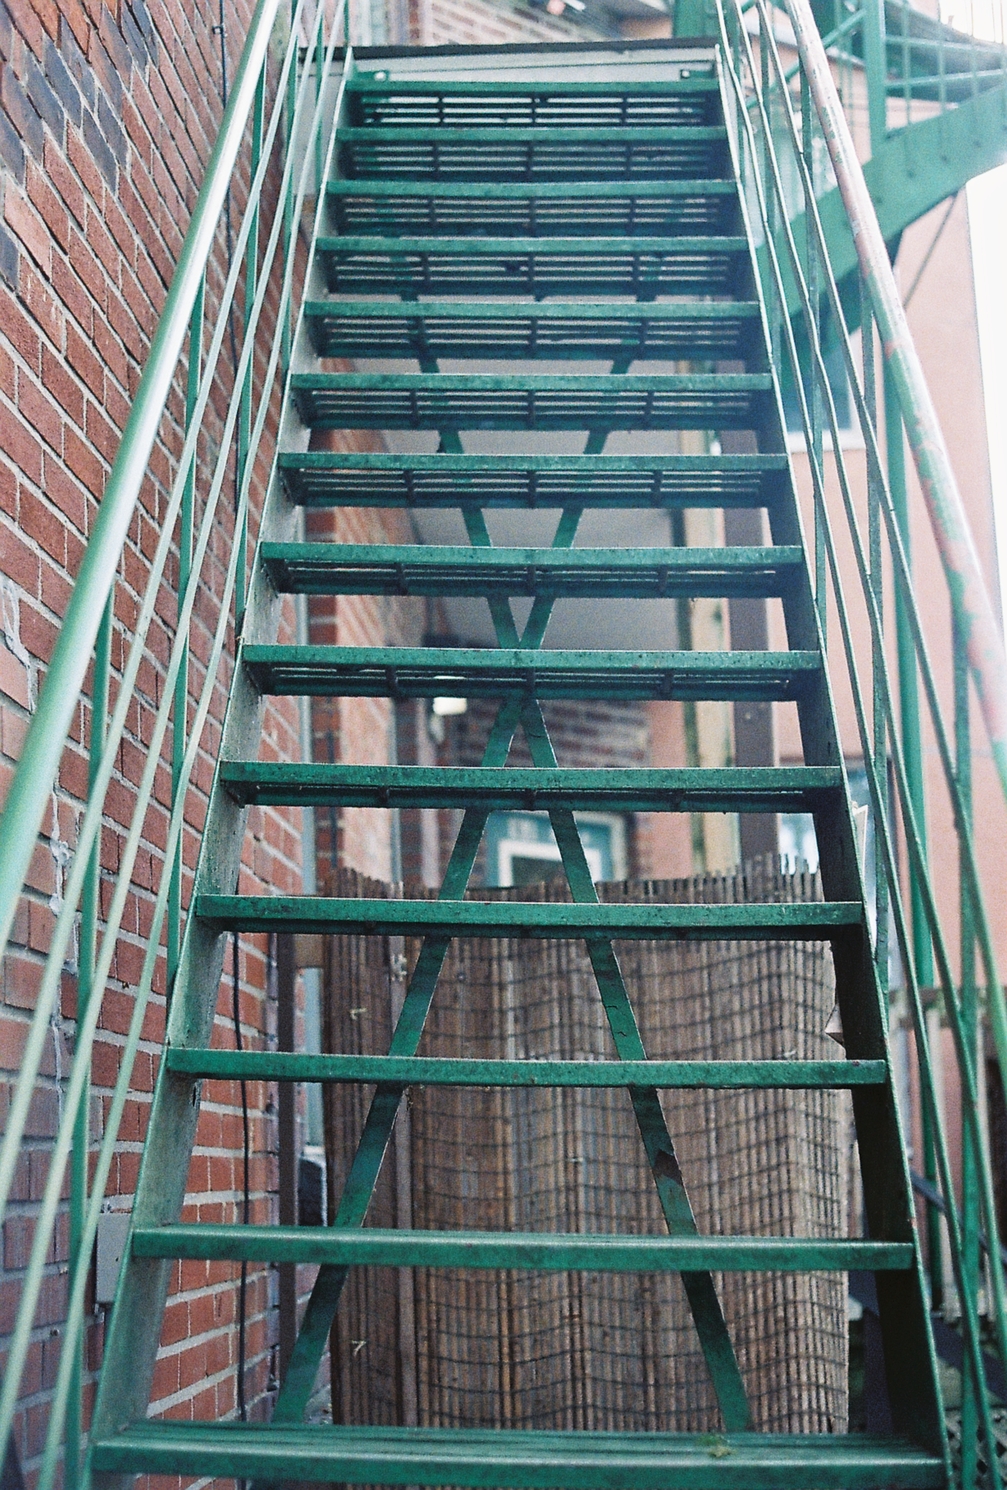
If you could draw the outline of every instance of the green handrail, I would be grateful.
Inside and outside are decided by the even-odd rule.
[[[1002,1046],[1004,1001],[975,854],[969,809],[967,664],[956,658],[955,755],[945,725],[907,560],[900,519],[882,469],[877,426],[877,375],[873,352],[873,306],[867,281],[861,279],[865,334],[863,368],[860,374],[849,342],[812,180],[812,163],[824,130],[801,58],[801,121],[798,127],[769,15],[769,0],[753,0],[758,13],[759,64],[738,12],[725,7],[722,20],[726,67],[737,97],[738,147],[746,180],[767,244],[760,271],[769,315],[794,376],[814,490],[816,549],[824,548],[875,820],[878,881],[887,880],[887,896],[878,896],[877,956],[884,945],[886,915],[892,917],[905,972],[907,999],[915,1033],[923,1103],[944,1200],[951,1261],[961,1302],[966,1352],[964,1434],[971,1436],[961,1459],[966,1476],[975,1469],[977,1430],[983,1435],[993,1485],[1001,1481],[989,1404],[982,1388],[977,1221],[986,1227],[996,1257],[997,1219],[989,1159],[983,1148],[976,1066],[976,994],[971,949],[977,941],[986,979],[986,995],[1003,1071],[1007,1073],[1007,1046]],[[962,909],[962,985],[958,990],[926,857],[916,803],[903,752],[885,652],[881,535],[886,535],[897,597],[902,602],[913,675],[919,669],[959,843],[959,880]],[[955,1204],[951,1167],[920,988],[922,981],[903,901],[903,889],[887,809],[886,757],[891,763],[910,862],[910,883],[923,918],[928,968],[931,945],[939,973],[946,1017],[953,1038],[962,1094],[963,1166],[972,1215],[962,1221]],[[864,443],[868,491],[868,544],[864,543],[820,339],[820,300],[823,295],[838,331],[851,393]],[[860,682],[854,633],[826,486],[823,415],[841,500],[842,519],[852,544],[871,647],[871,710]],[[779,151],[787,148],[803,193],[808,233],[806,254],[799,251],[786,212],[778,232],[772,219],[784,200]],[[1007,1286],[1002,1268],[990,1268],[993,1319],[1001,1358],[1007,1363]],[[810,363],[802,367],[787,309],[791,282],[797,287],[798,312],[807,333]],[[825,578],[822,574],[818,613],[825,614]]]
[[[802,64],[856,245],[862,279],[867,289],[894,382],[932,528],[945,570],[956,624],[967,645],[972,673],[1004,796],[1007,800],[1007,658],[1002,631],[991,603],[958,486],[908,326],[874,207],[808,0],[785,0]]]
[[[0,862],[5,866],[0,888],[0,947],[6,946],[43,818],[104,611],[188,330],[191,316],[242,143],[279,7],[279,0],[258,0],[228,103],[193,212],[166,301],[52,655],[0,822]]]
[[[8,1440],[70,1148],[84,1180],[91,1049],[167,729],[175,714],[176,744],[171,813],[162,875],[130,1023],[89,1195],[77,1172],[73,1189],[70,1297],[39,1485],[48,1490],[57,1470],[65,1422],[67,1483],[75,1483],[80,1421],[80,1356],[88,1267],[74,1267],[73,1258],[90,1259],[156,966],[161,955],[160,937],[175,885],[174,866],[185,819],[186,793],[215,690],[217,670],[231,621],[230,602],[241,603],[243,545],[233,542],[206,669],[190,732],[184,734],[188,632],[198,594],[206,593],[200,572],[212,535],[229,516],[230,504],[220,505],[234,439],[245,453],[234,515],[237,534],[245,530],[255,469],[277,380],[280,343],[263,319],[274,264],[280,263],[279,312],[287,316],[294,305],[296,237],[286,239],[278,260],[283,214],[275,214],[260,265],[247,274],[256,243],[260,202],[285,111],[288,139],[298,137],[313,105],[308,139],[332,138],[321,77],[312,80],[310,64],[299,68],[301,24],[308,0],[296,0],[268,126],[263,129],[264,90],[278,0],[264,0],[257,11],[210,167],[229,172],[200,193],[202,228],[194,221],[186,242],[188,254],[170,294],[145,375],[147,422],[130,420],[126,434],[159,427],[151,409],[152,389],[170,390],[185,333],[190,320],[195,331],[216,224],[208,214],[220,215],[252,106],[252,179],[205,364],[200,375],[198,337],[192,338],[186,436],[120,683],[113,719],[104,733],[103,668],[95,680],[88,800],[52,941],[0,1150],[0,1217],[5,1206],[77,905],[82,905],[82,969],[74,1054],[8,1354],[0,1396],[0,1446]],[[99,947],[97,939],[97,845],[103,807],[145,650],[145,639],[181,513],[181,542],[191,560],[179,594],[177,627],[130,819]],[[244,337],[197,533],[192,533],[192,476],[200,430],[217,376],[228,319],[245,268]],[[317,4],[310,32],[324,80],[331,78],[344,7]],[[294,222],[300,219],[308,187],[309,163],[288,152],[278,190]],[[145,470],[135,441],[128,459],[116,458],[118,505],[132,489],[134,502]],[[271,347],[265,377],[252,379],[259,326]],[[266,488],[267,504],[276,485],[274,448]],[[36,759],[23,756],[18,775],[32,771]],[[80,646],[91,646],[77,624],[74,634]],[[324,193],[316,192],[316,220],[324,205]],[[102,567],[92,564],[92,594]],[[110,596],[119,557],[115,557],[108,583]]]

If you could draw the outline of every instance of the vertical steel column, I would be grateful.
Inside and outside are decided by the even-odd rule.
[[[805,186],[806,253],[807,257],[806,273],[808,296],[817,341],[821,344],[821,325],[818,251],[813,222],[813,196],[815,179],[813,117],[811,96],[806,73],[802,66],[800,77],[802,146],[810,187]],[[815,597],[823,643],[827,645],[827,571],[825,541],[822,518],[816,503],[814,523],[814,559]],[[809,454],[815,466],[821,471],[823,455],[823,394],[812,358],[811,336],[808,340],[808,361],[809,375],[807,391],[811,424],[812,446]],[[803,376],[803,369],[795,369],[795,376]]]
[[[872,155],[877,154],[887,135],[887,78],[884,0],[862,0],[863,47],[868,96],[869,129]]]
[[[880,799],[878,806],[881,814],[888,816],[888,758],[884,679],[885,662],[883,634],[884,620],[884,581],[882,555],[882,524],[878,480],[872,464],[867,461],[868,527],[870,581],[882,629],[882,636],[872,638],[872,682],[873,752]],[[879,827],[875,823],[874,842],[875,921],[875,965],[880,986],[887,995],[889,984],[889,944],[887,867]],[[861,322],[864,398],[867,414],[872,426],[877,427],[877,377],[873,317],[866,289],[861,280]]]
[[[294,207],[294,178],[291,172],[282,206],[283,218],[282,261],[285,265],[290,257],[295,226],[293,219]],[[290,364],[292,337],[292,295],[281,309],[281,342],[280,377],[285,380]],[[287,107],[287,129],[286,150],[291,153],[297,145],[292,135],[299,81],[296,54],[288,76]],[[296,11],[296,0],[291,0],[292,11]]]
[[[895,609],[901,744],[908,788],[923,854],[927,855],[926,801],[923,770],[916,653],[904,600],[896,586]],[[883,374],[886,446],[889,489],[907,560],[911,566],[912,549],[907,496],[903,426],[897,392],[886,364]],[[914,963],[918,985],[925,988],[934,985],[933,952],[921,884],[910,863],[907,870]],[[932,1205],[926,1208],[927,1253],[932,1306],[935,1310],[944,1307],[943,1239],[940,1214]],[[922,1157],[924,1176],[934,1188],[939,1183],[932,1118],[925,1102],[921,1114]],[[939,1049],[931,1053],[939,1060]]]
[[[297,1222],[296,1090],[293,1083],[287,1081],[278,1083],[278,1155],[279,1225],[294,1226]],[[295,1003],[297,968],[294,936],[289,933],[276,936],[277,1049],[292,1052],[295,1048]],[[278,1265],[279,1281],[279,1350],[280,1378],[284,1379],[297,1334],[297,1264],[282,1263]]]
[[[983,1156],[976,1152],[963,1113],[962,1130],[961,1179],[963,1310],[977,1311],[980,1282],[980,1261],[978,1220],[980,1201],[978,1178]],[[960,971],[960,1001],[964,1034],[973,1062],[977,1063],[979,1030],[974,911],[964,865],[960,863],[961,966]],[[969,674],[965,644],[955,619],[953,633],[956,775],[965,813],[971,828],[972,816],[972,784],[969,703]],[[967,1352],[962,1365],[961,1447],[961,1481],[963,1488],[978,1483],[979,1393],[985,1390],[985,1383],[976,1379]]]
[[[171,806],[174,810],[182,776],[187,734],[188,683],[188,644],[186,640],[175,684],[173,709]],[[181,886],[184,846],[184,829],[170,871],[171,877],[167,915],[167,996],[170,1001],[178,966],[181,935]],[[190,319],[190,335],[186,393],[185,430],[188,436],[197,399],[201,372],[205,293],[205,272],[198,287]],[[190,578],[192,555],[196,458],[195,453],[183,487],[179,529],[178,599],[179,607]]]
[[[251,432],[251,412],[254,376],[254,356],[249,360],[242,389],[239,409],[236,484],[236,499],[240,496],[245,478]],[[245,258],[244,333],[247,338],[257,287],[259,232],[259,206],[257,201],[253,210]],[[239,551],[235,589],[236,630],[240,633],[244,616],[247,579],[247,503],[236,535]],[[253,179],[260,163],[264,122],[265,96],[265,75],[264,70],[258,84],[253,105],[250,171]]]
[[[83,1251],[83,1233],[88,1200],[90,1125],[90,1090],[77,1112],[72,1145],[68,1253],[70,1290],[80,1267],[88,1268],[91,1259]],[[93,995],[98,922],[100,905],[101,835],[100,831],[91,850],[81,901],[80,944],[78,966],[77,1023],[79,1028]],[[89,797],[94,791],[104,744],[108,706],[110,659],[114,598],[114,589],[104,608],[95,646],[89,750]],[[67,1402],[64,1465],[65,1490],[76,1490],[81,1483],[80,1447],[83,1428],[83,1360],[86,1341],[83,1332],[76,1345]]]

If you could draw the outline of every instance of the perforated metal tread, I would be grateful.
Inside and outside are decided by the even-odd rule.
[[[450,239],[406,236],[322,238],[318,244],[329,290],[335,293],[369,293],[413,295],[632,295],[644,300],[671,294],[746,295],[751,280],[747,241],[741,236],[671,236],[663,238],[636,235],[631,237],[474,237]]]
[[[292,498],[306,506],[325,505],[434,508],[559,508],[570,505],[611,510],[642,508],[723,507],[774,507],[787,493],[788,465],[786,455],[711,455],[559,456],[350,454],[321,452],[289,452],[280,456],[279,470]]]
[[[344,128],[338,132],[339,169],[346,178],[365,177],[479,181],[679,179],[725,178],[731,170],[726,128],[720,125],[619,126],[458,127]]]
[[[694,549],[480,549],[438,546],[350,545],[327,543],[263,544],[259,557],[278,591],[295,593],[454,596],[504,595],[585,598],[653,598],[695,596],[732,597],[770,597],[792,592],[803,577],[803,552],[797,547]]]
[[[316,352],[323,357],[391,358],[439,357],[597,360],[629,356],[636,360],[680,358],[765,360],[758,302],[715,302],[634,304],[590,301],[528,303],[500,301],[427,301],[411,307],[391,302],[337,300],[309,303],[304,313]]]
[[[291,388],[302,418],[309,427],[343,429],[535,430],[634,429],[755,429],[764,425],[774,408],[773,379],[764,373],[619,375],[607,374],[304,373],[291,378]]]
[[[823,668],[820,653],[808,651],[769,652],[629,651],[370,647],[251,645],[242,649],[241,662],[261,693],[392,697],[397,698],[450,696],[495,698],[724,699],[756,698],[783,701],[801,698],[818,683]]]
[[[330,181],[327,187],[330,223],[336,232],[346,235],[457,237],[465,235],[535,237],[564,236],[656,236],[737,234],[740,230],[737,189],[733,180],[618,181],[596,182],[475,182],[362,179]]]
[[[460,811],[470,807],[504,811],[544,811],[554,807],[609,812],[640,811],[700,812],[717,811],[778,812],[812,811],[835,800],[845,789],[841,772],[833,767],[620,768],[579,768],[369,766],[316,762],[222,761],[219,778],[227,791],[241,804],[277,805],[338,804],[384,808],[446,806]]]

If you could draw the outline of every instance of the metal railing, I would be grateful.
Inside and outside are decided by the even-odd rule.
[[[0,1444],[10,1432],[67,1168],[72,1161],[70,1295],[40,1477],[41,1490],[53,1484],[65,1438],[65,1480],[77,1483],[81,1434],[81,1346],[88,1265],[155,975],[162,968],[168,992],[177,962],[183,908],[181,846],[187,796],[231,626],[241,630],[249,538],[259,493],[256,464],[268,466],[266,504],[275,488],[275,436],[265,430],[286,372],[298,307],[297,231],[308,196],[315,195],[316,221],[331,143],[334,78],[348,63],[338,45],[342,18],[298,0],[280,61],[269,54],[280,0],[259,0],[202,191],[0,823],[0,946],[8,942],[89,664],[94,656],[88,797],[38,993],[0,1150],[0,1224],[6,1209],[78,914],[79,929],[77,1034],[0,1397]],[[795,387],[814,488],[814,563],[823,636],[831,607],[837,618],[876,824],[876,956],[879,976],[887,986],[890,933],[898,943],[920,1066],[930,1179],[939,1180],[966,1344],[963,1483],[972,1484],[980,1429],[997,1484],[995,1436],[982,1378],[980,1231],[997,1257],[996,1209],[978,1109],[976,1057],[981,997],[973,966],[977,952],[1001,1067],[1007,1073],[1007,1014],[981,889],[971,826],[969,685],[964,646],[955,647],[954,721],[947,727],[907,560],[904,496],[897,479],[902,420],[910,427],[920,412],[913,379],[889,380],[882,400],[899,423],[885,475],[878,436],[879,368],[872,329],[888,315],[878,278],[862,275],[863,358],[848,338],[816,203],[815,172],[827,157],[837,179],[846,160],[831,128],[821,38],[810,26],[806,0],[787,0],[801,55],[793,67],[781,61],[768,0],[725,0],[720,15],[728,80],[735,96],[735,143],[755,231],[764,239],[764,288],[774,346]],[[171,786],[163,872],[151,906],[143,963],[101,1140],[88,1175],[90,1062],[107,983],[169,729]],[[115,590],[120,562],[169,397],[182,377],[185,391],[185,438],[123,668],[110,668]],[[931,722],[960,852],[962,931],[958,979],[930,873],[907,726],[918,677]],[[179,563],[177,622],[156,708],[142,739],[144,765],[112,878],[100,861],[101,833],[121,746],[129,737],[151,628],[175,547]],[[960,1073],[965,1131],[962,1205],[957,1206],[921,990],[932,982],[935,961]],[[837,332],[864,448],[868,503],[864,536],[823,349],[823,306]],[[203,355],[206,283],[229,190],[247,159],[249,190],[209,345]],[[198,594],[216,607],[201,684],[194,688],[188,641]],[[280,135],[305,147],[286,151],[272,223],[262,239],[262,207]],[[1007,1302],[1001,1268],[987,1271],[998,1345],[1007,1364]],[[233,533],[225,574],[208,587],[204,575],[214,533]],[[889,820],[888,762],[909,862],[908,891]],[[196,449],[211,426],[215,456],[199,512]],[[837,530],[850,541],[861,585],[848,594],[842,583]],[[894,682],[886,658],[887,610],[896,608],[901,676]],[[233,310],[241,325],[237,365],[227,367],[228,322]],[[804,355],[786,310],[791,281],[797,288]],[[870,640],[865,689],[853,605]],[[805,213],[806,241],[798,245],[788,223],[795,209]],[[954,556],[949,558],[949,606],[959,604]],[[214,414],[213,390],[226,388],[226,413]],[[896,607],[885,600],[886,565],[894,577]],[[255,373],[254,352],[269,348],[265,373]],[[955,624],[964,638],[967,617],[958,605]],[[263,311],[276,307],[279,336]]]
[[[994,1425],[983,1381],[980,1299],[987,1282],[997,1349],[1007,1364],[1007,1293],[1003,1268],[993,1263],[982,1273],[979,1238],[984,1231],[994,1258],[999,1256],[996,1206],[980,1111],[977,1071],[980,1004],[984,999],[1002,1072],[1007,1074],[1007,1011],[979,874],[972,826],[970,670],[981,702],[990,743],[1003,784],[1003,701],[1006,678],[1002,635],[989,635],[993,618],[943,447],[908,335],[889,265],[822,41],[807,0],[785,0],[798,54],[796,65],[784,67],[768,0],[742,6],[728,1],[721,12],[725,63],[734,100],[735,142],[749,209],[765,242],[760,271],[779,372],[788,371],[796,393],[813,494],[816,601],[824,641],[831,617],[838,621],[839,645],[832,648],[830,675],[844,671],[856,721],[856,738],[843,741],[845,752],[864,759],[875,830],[875,959],[883,989],[889,986],[889,937],[897,943],[919,1070],[928,1178],[938,1180],[964,1338],[961,1483],[976,1484],[980,1435],[992,1484],[1000,1484]],[[953,663],[954,722],[947,724],[910,568],[901,458],[904,424],[909,434],[945,570]],[[947,925],[928,864],[920,797],[907,756],[920,747],[906,711],[914,706],[919,678],[958,846],[960,945],[956,977]],[[860,253],[860,357],[848,332],[817,206],[814,167],[825,155],[840,186]],[[963,1142],[959,1212],[935,1066],[942,1053],[931,1049],[922,989],[933,981],[934,964],[960,1081]],[[825,320],[838,340],[862,450],[846,449],[836,405],[837,379],[825,364]],[[894,679],[887,658],[891,612],[898,607],[901,679]],[[932,1303],[940,1302],[939,1237],[931,1230]],[[887,406],[889,470],[882,463],[879,404]],[[804,214],[805,242],[797,243],[791,226],[795,209]],[[909,864],[900,866],[893,814],[897,815]],[[799,182],[800,202],[788,202],[783,183]],[[839,555],[851,552],[859,587]],[[797,287],[798,313],[792,323],[787,307]]]
[[[1007,34],[1002,0],[990,0],[990,5],[937,3],[935,14],[907,0],[813,0],[814,16],[824,45],[832,60],[835,79],[848,116],[857,121],[865,108],[874,148],[887,129],[900,127],[962,103],[993,87],[1007,87]],[[787,68],[787,77],[796,76],[796,64]]]
[[[173,279],[0,821],[0,946],[6,948],[30,875],[39,829],[57,783],[88,668],[93,664],[87,799],[57,912],[0,1145],[0,1226],[7,1210],[68,956],[79,926],[77,1006],[72,1062],[60,1094],[60,1123],[46,1154],[47,1167],[0,1393],[0,1449],[8,1444],[69,1165],[69,1294],[38,1485],[51,1490],[62,1457],[66,1485],[81,1482],[83,1346],[89,1265],[155,977],[170,998],[182,925],[182,837],[194,768],[213,709],[227,638],[242,628],[250,531],[275,497],[278,414],[307,270],[297,252],[306,199],[315,199],[311,243],[324,200],[321,184],[331,151],[336,92],[350,55],[341,47],[343,5],[299,0],[282,16],[279,0],[259,0]],[[151,895],[141,968],[96,1153],[90,1142],[91,1057],[125,911],[136,890],[135,872],[149,810],[159,808],[158,776],[170,761],[171,786],[161,875]],[[184,391],[184,440],[169,493],[157,513],[158,539],[130,627],[115,621],[120,570],[167,412],[180,383]],[[171,649],[152,705],[142,676],[163,594],[170,586],[173,551],[178,563],[177,606]],[[144,765],[137,783],[117,777],[121,751],[133,743]],[[208,285],[225,279],[205,354]],[[212,539],[224,531],[230,538],[225,569],[215,568]],[[125,786],[133,798],[124,826],[109,795]],[[231,235],[230,202],[248,182],[241,223]],[[103,828],[117,836],[114,872],[101,850]],[[190,655],[197,600],[204,647]],[[121,670],[111,666],[114,631],[123,642]],[[228,251],[220,269],[225,225]]]

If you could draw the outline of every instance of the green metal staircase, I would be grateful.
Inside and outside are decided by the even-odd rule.
[[[430,81],[396,53],[359,63],[346,80],[308,304],[294,346],[281,480],[263,521],[202,849],[90,1441],[89,1472],[100,1479],[150,1474],[343,1483],[642,1490],[945,1486],[950,1472],[913,1208],[887,1045],[885,996],[877,977],[806,544],[789,467],[771,342],[717,47],[671,44],[515,57],[501,80],[483,52]],[[349,1268],[361,1265],[671,1271],[680,1275],[721,1410],[720,1436],[305,1425],[303,1419]],[[626,1089],[668,1227],[655,1237],[385,1232],[363,1224],[400,1103],[412,1084],[541,1084],[542,1063],[420,1060],[416,1053],[451,938],[471,936],[584,938],[618,1059],[602,1066],[550,1064],[549,1081]],[[700,1236],[658,1093],[698,1078],[716,1087],[848,1087],[855,1110],[867,1227],[864,1238]],[[846,1052],[835,1062],[736,1061],[697,1073],[685,1061],[648,1062],[612,942],[662,938],[823,940],[832,946]],[[768,1269],[875,1272],[895,1436],[755,1434],[745,1388],[718,1299],[715,1273]],[[366,1124],[331,1228],[179,1224],[204,1077],[377,1083]],[[423,944],[386,1057],[210,1051],[226,931],[418,935]],[[168,1283],[178,1258],[317,1263],[319,1271],[270,1424],[146,1419]],[[573,814],[583,810],[814,813],[825,899],[814,904],[599,904]],[[246,812],[251,804],[459,808],[465,815],[436,901],[262,897],[235,893]],[[540,708],[546,699],[792,700],[799,715],[805,763],[788,769],[576,770],[559,767]],[[263,698],[272,695],[492,698],[500,704],[479,769],[268,763],[257,758]],[[786,652],[565,650],[543,645],[554,604],[563,597],[645,599],[694,596],[779,598],[786,620]],[[410,649],[276,644],[278,605],[284,593],[486,597],[496,633],[495,647]],[[490,903],[464,898],[489,811],[515,806],[549,812],[573,903]],[[576,547],[584,510],[705,507],[766,511],[769,544],[695,550]],[[300,512],[310,506],[445,508],[461,513],[470,546],[362,546],[300,542]],[[622,430],[751,432],[752,454],[606,454],[608,434]],[[435,454],[308,452],[310,429],[369,429],[432,434]],[[464,433],[579,431],[582,454],[508,453],[466,454]],[[492,546],[488,510],[555,510],[551,547]],[[410,359],[412,371],[317,371],[312,358]],[[533,766],[506,765],[517,732],[525,734]],[[490,371],[441,371],[441,359],[479,359]],[[520,596],[534,602],[520,629],[508,602]],[[668,360],[687,365],[672,373],[638,366]],[[610,364],[607,372],[577,370],[583,359]],[[572,370],[529,370],[537,358]]]

